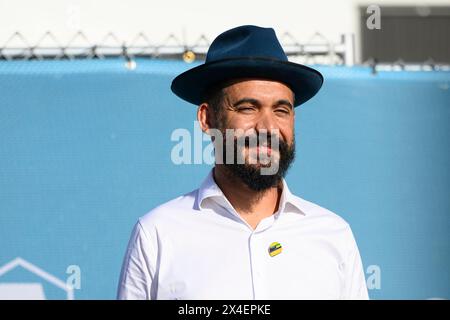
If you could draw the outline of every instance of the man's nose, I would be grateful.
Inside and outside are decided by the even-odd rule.
[[[260,114],[255,125],[255,129],[258,131],[263,130],[267,130],[267,132],[271,132],[271,130],[276,129],[277,129],[277,126],[275,118],[273,112],[270,110],[261,110]]]

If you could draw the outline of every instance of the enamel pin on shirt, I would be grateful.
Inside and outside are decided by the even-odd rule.
[[[281,244],[277,242],[273,242],[269,247],[269,249],[268,251],[270,256],[273,257],[281,253],[282,252],[282,248]]]

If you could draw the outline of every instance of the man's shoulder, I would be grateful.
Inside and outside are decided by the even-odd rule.
[[[304,222],[309,221],[303,224],[304,227],[311,228],[321,234],[326,234],[327,238],[335,244],[333,245],[340,245],[346,249],[353,247],[354,240],[352,228],[346,220],[338,214],[325,207],[299,197],[296,197],[296,201],[301,207],[305,214],[305,218]]]
[[[329,223],[334,224],[332,225],[339,226],[345,228],[349,228],[349,224],[343,217],[327,208],[318,204],[295,195],[293,195],[294,199],[306,216],[310,217],[311,219],[315,219]]]
[[[139,222],[145,227],[146,226],[154,225],[154,224],[166,221],[173,221],[173,219],[177,219],[182,218],[195,211],[195,206],[198,189],[196,189],[183,195],[177,197],[159,205],[155,207],[139,218]]]

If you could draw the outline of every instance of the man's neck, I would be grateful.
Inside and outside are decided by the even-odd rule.
[[[275,213],[278,209],[280,199],[282,191],[281,187],[273,187],[263,191],[256,191],[251,189],[238,178],[233,175],[222,165],[216,165],[213,171],[213,176],[216,183],[237,212],[254,230],[261,220]]]

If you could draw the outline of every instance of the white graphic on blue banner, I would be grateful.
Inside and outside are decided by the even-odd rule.
[[[43,283],[11,282],[0,282],[0,300],[9,300],[13,299],[28,300],[42,300],[46,299],[43,287]],[[0,267],[0,281],[2,276],[15,269],[21,267],[45,281],[66,292],[67,300],[74,300],[74,295],[73,288],[61,280],[33,264],[19,257]]]

